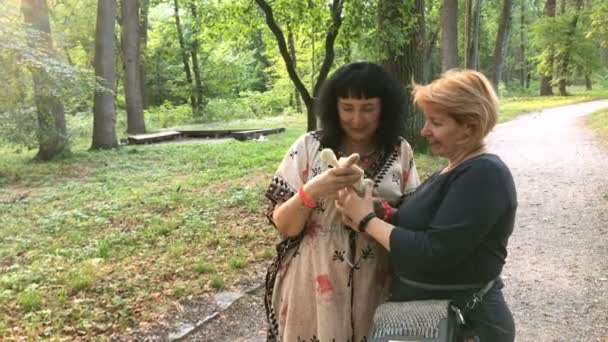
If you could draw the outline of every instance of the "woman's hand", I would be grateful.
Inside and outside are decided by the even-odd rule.
[[[361,170],[357,168],[347,167],[341,167],[337,168],[331,168],[313,178],[304,185],[304,191],[312,200],[317,201],[322,198],[335,195],[342,189],[347,188],[360,181],[363,174]]]
[[[367,184],[365,190],[363,197],[360,196],[351,188],[340,191],[337,199],[336,200],[336,206],[342,215],[342,219],[344,224],[357,231],[359,223],[367,214],[374,211],[374,201],[372,193],[373,191],[373,185]]]

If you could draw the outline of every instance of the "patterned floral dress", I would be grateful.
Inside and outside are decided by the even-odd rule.
[[[277,254],[266,275],[266,290],[265,303],[269,326],[268,341],[284,341],[355,342],[366,341],[376,307],[386,299],[389,278],[388,257],[386,250],[367,235],[357,233],[343,225],[337,215],[333,198],[324,198],[311,214],[302,233],[296,237],[283,239],[277,246]],[[312,132],[302,136],[293,144],[275,173],[266,194],[271,202],[268,214],[270,221],[277,203],[284,202],[296,194],[301,185],[327,169],[328,165],[319,158],[320,152],[324,147],[320,142],[320,132]],[[394,207],[414,190],[419,183],[411,148],[405,140],[400,139],[391,153],[380,152],[367,159],[362,159],[359,165],[364,169],[366,178],[374,179],[376,191]]]

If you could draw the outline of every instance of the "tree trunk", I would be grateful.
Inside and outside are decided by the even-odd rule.
[[[433,59],[433,53],[436,47],[439,33],[439,29],[435,29],[432,33],[429,39],[429,41],[425,49],[423,62],[423,83],[429,83],[431,79]]]
[[[586,90],[590,91],[591,89],[592,91],[592,83],[590,74],[586,74],[585,76],[585,80]]]
[[[400,0],[379,0],[379,32],[388,32],[396,28],[404,27],[404,18],[411,18],[415,16],[419,19],[416,26],[409,29],[404,40],[398,43],[388,40],[384,42],[384,59],[381,64],[407,88],[406,93],[407,112],[404,117],[406,125],[404,136],[416,151],[425,151],[427,147],[427,142],[419,133],[423,125],[423,116],[412,103],[410,93],[410,86],[412,79],[417,82],[423,82],[423,57],[424,51],[419,47],[424,46],[424,0],[415,0],[415,8],[408,8],[412,13],[403,13],[404,9]]]
[[[198,57],[199,44],[198,37],[199,32],[201,23],[200,22],[200,17],[197,10],[195,1],[191,1],[189,4],[190,6],[191,14],[194,20],[192,31],[192,43],[191,50],[192,64],[195,82],[195,90],[196,102],[197,106],[196,109],[200,109],[203,105],[203,91],[201,75]]]
[[[450,69],[458,67],[458,9],[458,1],[450,0],[443,0],[443,7],[441,11],[441,35],[442,57],[442,71],[446,71]]]
[[[298,75],[287,47],[283,33],[277,24],[274,17],[272,9],[268,3],[264,0],[254,0],[265,15],[266,23],[276,38],[280,53],[285,63],[287,71],[292,81],[298,90],[307,109],[307,130],[310,131],[316,130],[317,126],[317,121],[314,109],[314,103],[313,99]],[[340,27],[342,23],[342,14],[343,4],[342,0],[333,0],[330,8],[331,12],[332,21],[326,35],[325,48],[325,55],[323,63],[319,71],[318,77],[313,87],[313,96],[316,96],[322,84],[325,80],[333,63],[335,54],[334,49],[334,44],[339,32]]]
[[[512,21],[513,0],[504,0],[496,41],[494,52],[494,60],[492,78],[492,83],[497,91],[499,84],[502,79],[502,73],[506,57],[510,34]]]
[[[140,0],[140,19],[139,28],[140,38],[139,42],[140,46],[140,54],[141,58],[140,63],[140,70],[142,102],[144,108],[148,107],[147,106],[147,98],[145,90],[146,79],[145,66],[144,60],[146,55],[148,37],[149,15],[150,0]]]
[[[465,67],[468,69],[472,69],[477,70],[479,67],[479,46],[480,28],[481,12],[482,0],[476,0],[473,7],[473,0],[467,0],[466,19],[465,17],[466,24],[466,28],[468,31],[466,35],[465,45],[466,47],[465,52]]]
[[[134,0],[122,0],[121,4],[122,14],[122,35],[123,61],[125,68],[125,84],[124,84],[127,115],[127,131],[131,134],[141,134],[146,132],[143,109],[143,97],[141,91],[140,59],[139,42],[139,15],[138,2]]]
[[[293,31],[292,32],[291,27],[288,26],[288,45],[289,53],[292,59],[294,68],[297,72],[297,60],[295,46]],[[300,97],[296,88],[294,86],[293,97],[294,101],[293,105],[295,105],[295,109],[298,113],[302,111]]]
[[[553,51],[547,62],[549,66],[548,68],[550,71],[544,73],[546,74],[541,75],[540,86],[540,96],[553,96],[552,84],[553,80],[552,79],[552,73],[554,62]],[[550,17],[555,17],[556,13],[556,0],[547,0],[545,4],[545,10],[544,8],[545,16]]]
[[[576,0],[576,13],[573,18],[570,28],[567,34],[566,48],[560,59],[560,75],[558,83],[558,87],[560,96],[567,96],[567,80],[571,73],[569,69],[570,57],[574,37],[577,29],[577,25],[582,5],[582,0]]]
[[[34,96],[37,109],[37,118],[38,122],[37,135],[39,147],[35,160],[47,161],[52,159],[57,156],[69,153],[69,145],[63,104],[59,98],[52,94],[51,90],[53,86],[50,83],[49,76],[43,68],[31,68],[33,78]],[[45,50],[51,53],[53,51],[48,8],[46,0],[23,0],[21,6],[25,23],[31,25],[33,29],[40,32],[41,36],[29,37],[29,45],[38,50]],[[40,44],[43,46],[36,46]]]
[[[182,62],[184,66],[184,70],[186,75],[186,79],[189,87],[191,89],[190,94],[190,99],[192,110],[195,111],[197,107],[194,88],[193,87],[193,81],[190,68],[188,55],[185,44],[179,13],[179,7],[178,0],[174,0],[174,14],[179,43],[181,51]]]
[[[114,148],[118,146],[115,127],[116,125],[116,114],[114,96],[112,92],[115,82],[115,64],[114,49],[116,6],[116,0],[99,0],[97,6],[97,17],[95,41],[95,53],[94,60],[96,77],[100,79],[100,83],[96,88],[94,96],[94,103],[93,110],[94,114],[93,123],[93,133],[91,149],[99,149]]]
[[[522,0],[520,6],[521,13],[520,18],[520,63],[521,67],[520,74],[520,88],[524,88],[526,84],[527,66],[526,56],[525,41],[525,33],[524,35],[525,27],[525,7],[526,9],[525,2],[528,0]]]
[[[466,69],[470,64],[471,64],[469,60],[469,53],[471,42],[472,24],[473,0],[466,0],[465,5],[465,22],[464,41],[463,64]]]

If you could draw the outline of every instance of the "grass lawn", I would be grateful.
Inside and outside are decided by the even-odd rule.
[[[573,95],[565,97],[560,96],[544,97],[509,97],[501,100],[501,107],[499,119],[499,122],[504,122],[512,119],[518,115],[526,112],[537,111],[548,108],[586,101],[608,98],[608,89],[602,89],[590,91],[585,91],[583,87],[578,87],[574,86],[567,89]]]
[[[588,124],[593,130],[597,132],[599,138],[603,143],[608,144],[608,108],[604,108],[591,114],[587,119]]]
[[[138,322],[153,320],[170,307],[174,301],[206,292],[233,287],[246,272],[249,265],[266,261],[272,257],[277,236],[264,217],[266,203],[262,195],[275,168],[292,142],[305,131],[304,117],[281,117],[259,121],[206,125],[205,128],[270,127],[287,126],[286,133],[268,136],[268,141],[166,144],[124,147],[117,150],[98,152],[87,152],[89,133],[82,133],[73,146],[73,157],[49,163],[30,163],[35,151],[16,152],[8,147],[0,147],[0,309],[0,340],[27,339],[108,339],[112,333],[124,331]],[[539,101],[535,99],[504,100],[503,111],[512,117],[514,113],[584,99],[579,96],[565,99],[555,98]],[[416,163],[423,179],[443,163],[440,159],[417,154]],[[599,119],[606,128],[606,113]]]

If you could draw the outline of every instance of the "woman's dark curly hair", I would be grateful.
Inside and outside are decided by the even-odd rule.
[[[317,111],[320,115],[321,127],[321,142],[323,146],[331,148],[336,151],[343,141],[345,134],[340,124],[338,112],[338,98],[357,98],[362,99],[379,97],[381,101],[381,110],[378,127],[375,138],[378,146],[387,152],[391,152],[404,131],[404,116],[407,97],[403,86],[381,66],[370,62],[355,62],[343,66],[336,70],[330,78],[326,80],[321,89],[317,104]]]

